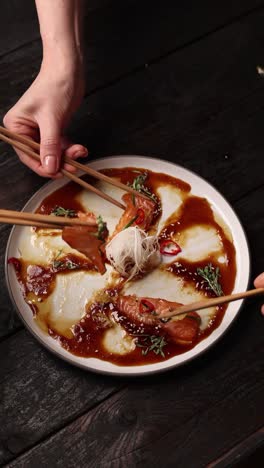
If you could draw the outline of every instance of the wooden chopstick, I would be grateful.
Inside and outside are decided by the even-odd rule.
[[[103,174],[68,157],[64,155],[63,160],[69,164],[75,167],[92,176],[97,179],[102,180],[112,185],[138,196],[140,192],[138,192],[131,187],[126,185]],[[0,132],[4,135],[24,144],[35,150],[40,151],[40,144],[34,141],[20,135],[14,132],[10,131],[4,127],[0,126]],[[140,193],[140,196],[144,198],[150,200],[146,195]]]
[[[0,216],[0,223],[16,225],[28,226],[32,227],[37,227],[45,229],[60,229],[62,228],[58,225],[49,224],[49,225],[39,221],[35,221],[33,224],[30,220],[22,219],[21,219],[10,217],[4,217]]]
[[[61,173],[71,180],[85,188],[87,190],[89,190],[111,203],[124,210],[127,208],[121,203],[105,193],[100,191],[100,190],[79,178],[65,169],[61,168],[60,171]],[[6,136],[0,133],[0,140],[1,140],[24,152],[26,154],[38,161],[40,161],[40,157],[39,154],[32,151],[29,147],[22,143]]]
[[[157,316],[160,319],[165,318],[169,318],[185,314],[191,312],[200,310],[215,306],[221,305],[226,303],[236,301],[241,299],[258,295],[264,294],[264,288],[258,288],[256,289],[250,290],[242,293],[238,293],[219,297],[215,298],[202,300],[186,305],[180,306],[174,310]]]
[[[18,220],[24,220],[32,223],[30,224],[36,226],[35,222],[40,222],[44,225],[54,225],[61,228],[64,226],[83,226],[90,227],[97,226],[96,220],[93,222],[89,221],[85,221],[78,218],[60,217],[55,216],[51,215],[45,215],[36,213],[20,212],[9,210],[0,209],[0,217],[4,219],[6,218],[10,218]]]

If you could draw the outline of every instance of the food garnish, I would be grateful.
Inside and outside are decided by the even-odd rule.
[[[68,217],[73,218],[77,216],[77,214],[75,210],[71,209],[66,209],[60,206],[57,206],[52,210],[51,215],[53,215],[61,217]]]
[[[128,226],[124,231],[124,229],[114,236],[112,240],[106,244],[106,255],[111,264],[114,268],[117,271],[124,277],[131,279],[140,273],[150,271],[160,263],[160,256],[157,236],[148,236],[143,230],[136,226]]]
[[[55,257],[53,261],[53,264],[52,265],[54,269],[56,269],[60,268],[63,264],[64,263],[60,260],[57,259],[61,256],[62,252],[62,249],[60,250],[59,251]]]
[[[135,224],[138,225],[142,224],[145,219],[145,215],[143,209],[139,208],[137,211],[137,217],[135,221]]]
[[[97,223],[98,227],[97,236],[98,239],[104,241],[108,233],[106,222],[104,222],[101,215],[100,214],[97,218]]]
[[[66,269],[72,270],[78,268],[78,265],[71,260],[70,259],[66,261],[64,265],[65,265]]]
[[[140,348],[142,348],[142,355],[146,355],[151,351],[155,353],[156,355],[160,355],[164,358],[165,358],[165,354],[164,353],[163,348],[168,344],[163,336],[151,335],[144,334],[140,335],[137,335],[137,339],[136,346]]]
[[[145,182],[148,176],[149,175],[145,172],[146,173],[141,173],[140,175],[136,177],[131,185],[132,188],[140,193],[142,193],[146,195],[150,198],[156,203],[157,202],[157,198],[149,189],[149,188],[144,185]],[[135,198],[133,198],[133,204],[135,204],[134,202]]]
[[[165,239],[160,241],[160,251],[162,255],[167,255],[174,256],[181,252],[182,250],[180,246],[175,242],[171,239]]]
[[[128,228],[137,220],[138,216],[137,214],[135,217],[134,217],[124,226],[123,230],[127,229]]]
[[[123,229],[124,230],[131,226],[133,224],[139,225],[143,223],[145,219],[145,214],[143,210],[144,209],[139,208],[137,211],[136,217],[135,215],[128,223],[127,223]]]
[[[59,260],[59,258],[62,254],[62,249],[61,249],[56,256],[52,264],[53,269],[57,270],[62,269],[66,270],[64,269],[72,270],[78,268],[78,267],[79,266],[70,259],[65,260],[67,261]]]
[[[208,284],[210,288],[216,295],[217,296],[222,296],[223,292],[220,283],[219,284],[220,272],[219,267],[215,267],[210,262],[208,265],[203,268],[197,268],[197,272]]]
[[[151,313],[152,315],[156,315],[155,310],[154,304],[149,301],[150,300],[145,299],[141,299],[139,306],[139,310],[141,314],[148,312],[146,313]]]

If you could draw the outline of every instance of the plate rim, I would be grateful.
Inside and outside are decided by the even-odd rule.
[[[159,369],[143,369],[149,365],[135,366],[131,366],[131,370],[137,368],[140,372],[122,372],[123,366],[116,366],[118,370],[98,369],[75,360],[75,355],[69,353],[65,356],[55,349],[39,335],[35,331],[25,319],[17,304],[12,291],[8,266],[8,252],[16,226],[13,226],[10,232],[6,246],[5,256],[4,260],[5,264],[5,280],[9,296],[17,314],[22,321],[26,328],[33,336],[46,350],[50,352],[58,358],[74,366],[82,369],[86,371],[93,372],[97,374],[121,377],[144,377],[148,375],[153,375],[167,372],[171,370],[189,363],[195,359],[199,359],[203,354],[207,352],[219,342],[226,334],[238,318],[245,303],[244,299],[240,301],[240,305],[234,317],[219,336],[215,337],[214,341],[195,354],[178,363],[171,364]],[[109,159],[134,158],[145,160],[146,159],[152,160],[158,162],[170,164],[177,168],[184,169],[192,175],[204,182],[223,199],[236,218],[243,234],[247,249],[248,261],[248,275],[246,288],[248,288],[250,281],[252,268],[251,255],[248,238],[245,230],[238,216],[230,203],[222,193],[203,177],[186,167],[165,159],[152,156],[125,154],[111,155],[98,158],[89,159],[85,165],[98,162]],[[57,181],[53,179],[43,184],[28,200],[21,210],[23,212],[31,202],[44,188]],[[64,178],[57,180],[66,182],[60,186],[67,185],[68,180]],[[78,171],[77,174],[82,174],[82,171]],[[143,372],[138,369],[142,366]],[[170,361],[166,360],[164,363]]]

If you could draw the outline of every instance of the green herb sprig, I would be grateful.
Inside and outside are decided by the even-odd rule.
[[[79,267],[78,266],[78,265],[71,260],[70,259],[65,262],[63,260],[59,260],[59,258],[61,255],[63,251],[62,248],[58,253],[54,259],[52,266],[53,268],[57,270],[62,268],[65,269],[73,270]]]
[[[222,296],[223,294],[222,288],[219,282],[220,274],[220,272],[219,267],[214,267],[210,262],[208,265],[203,268],[197,268],[197,272],[208,284],[210,288],[216,295],[217,296]]]
[[[150,198],[156,203],[157,202],[157,198],[144,184],[148,176],[148,174],[146,173],[139,173],[141,174],[136,177],[131,185],[132,188],[140,193],[142,193],[146,195]]]
[[[64,265],[65,265],[65,268],[70,270],[74,270],[74,269],[78,268],[78,265],[71,260],[67,260]]]
[[[142,348],[142,355],[146,356],[149,352],[153,352],[157,355],[161,355],[164,359],[165,358],[165,354],[164,353],[163,348],[168,344],[163,336],[151,335],[144,334],[140,335],[137,335],[137,339],[136,346],[140,348]]]
[[[136,216],[131,219],[124,227],[123,230],[127,229],[128,228],[137,220],[138,216],[137,214]]]
[[[64,263],[60,260],[57,259],[61,256],[62,252],[62,249],[60,250],[59,251],[55,257],[53,261],[53,264],[52,265],[54,269],[56,269],[60,268],[63,264]]]
[[[97,236],[98,239],[103,241],[105,239],[107,232],[107,227],[106,222],[104,222],[101,215],[100,214],[97,218],[97,223],[98,227]]]
[[[60,206],[56,206],[52,211],[51,214],[60,217],[68,217],[72,218],[76,217],[77,214],[75,210],[71,209],[66,209]]]
[[[135,178],[132,184],[132,188],[137,191],[141,191],[142,187],[143,185],[144,187],[144,182],[146,181],[147,177],[147,173],[139,173],[141,174],[136,177]]]

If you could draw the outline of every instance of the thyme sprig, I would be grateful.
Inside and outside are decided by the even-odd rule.
[[[61,255],[63,251],[61,248],[54,259],[52,266],[53,268],[57,270],[62,268],[65,269],[73,270],[77,268],[78,268],[78,264],[75,263],[70,259],[69,258],[66,262],[62,260],[58,260]]]
[[[54,269],[57,269],[61,267],[63,263],[60,259],[59,261],[58,259],[61,255],[62,253],[62,249],[60,250],[59,251],[55,257],[53,261],[53,264],[52,265]]]
[[[136,177],[131,185],[132,188],[140,193],[142,193],[146,195],[150,198],[156,203],[157,202],[157,198],[144,184],[148,176],[148,174],[146,173],[139,173],[141,174]]]
[[[141,334],[142,335],[137,335],[137,339],[136,346],[140,348],[142,348],[142,355],[146,355],[151,351],[155,353],[156,355],[160,355],[164,358],[165,358],[165,354],[164,353],[163,348],[168,344],[165,339],[164,336]]]
[[[106,222],[104,222],[102,217],[100,214],[97,218],[97,223],[98,227],[97,236],[98,239],[103,241],[105,238],[107,234],[107,227]]]
[[[77,215],[75,210],[71,209],[66,209],[60,206],[54,206],[56,207],[52,210],[51,214],[60,217],[68,217],[73,218]]]
[[[138,216],[137,214],[135,217],[134,217],[126,224],[122,230],[124,230],[128,228],[137,220]]]
[[[65,263],[65,265],[66,269],[73,270],[77,268],[78,268],[78,264],[75,263],[71,260],[67,260]]]
[[[208,284],[210,288],[216,295],[217,296],[222,296],[223,294],[222,288],[219,282],[219,278],[221,277],[219,267],[215,267],[210,262],[208,265],[203,268],[197,268],[197,272]]]

